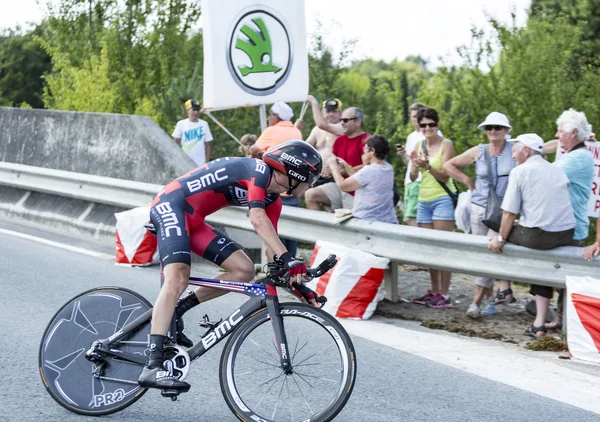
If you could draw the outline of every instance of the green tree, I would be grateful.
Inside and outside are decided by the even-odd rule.
[[[42,97],[43,85],[42,75],[51,69],[51,61],[49,55],[34,41],[34,35],[41,33],[41,28],[37,27],[32,30],[24,33],[20,28],[13,30],[5,30],[0,36],[0,103],[7,106],[17,106],[25,102],[36,108],[43,107]]]

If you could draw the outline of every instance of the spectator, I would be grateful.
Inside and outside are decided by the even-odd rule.
[[[491,112],[477,128],[487,133],[489,144],[479,144],[445,163],[443,168],[450,177],[468,186],[472,190],[470,211],[471,221],[471,232],[475,235],[486,235],[493,238],[498,234],[489,228],[482,222],[485,217],[489,191],[489,180],[486,154],[491,158],[492,181],[494,185],[496,194],[501,201],[504,197],[508,183],[509,172],[517,165],[512,155],[513,142],[507,142],[506,138],[512,128],[507,117],[503,114],[498,112]],[[496,296],[492,298],[494,279],[485,277],[477,277],[475,284],[475,292],[472,302],[467,311],[467,315],[472,318],[478,318],[480,314],[480,304],[484,298],[491,298],[492,304],[487,306],[481,313],[489,315],[495,312],[494,304],[516,301],[511,288],[510,281],[500,280],[500,288]],[[467,167],[475,162],[475,180],[464,173],[460,169]]]
[[[294,140],[302,140],[302,134],[291,122],[294,113],[291,107],[283,101],[275,102],[269,111],[267,118],[269,126],[262,133],[254,145],[250,146],[250,152],[252,157],[261,157],[262,153],[274,146],[287,141]]]
[[[402,157],[404,163],[407,167],[405,176],[403,210],[404,220],[408,226],[417,226],[416,218],[417,216],[419,188],[421,180],[421,175],[420,173],[415,181],[411,181],[410,174],[412,166],[411,155],[418,143],[423,140],[423,134],[420,132],[417,119],[417,113],[421,110],[427,108],[422,103],[414,103],[410,109],[410,118],[415,130],[407,137],[405,146],[401,146],[397,148],[397,155]]]
[[[341,124],[343,129],[343,135],[339,136],[335,141],[332,150],[332,154],[338,159],[337,161],[342,167],[342,176],[347,177],[352,175],[362,168],[362,161],[363,147],[366,140],[370,135],[363,130],[364,118],[363,112],[359,108],[351,107],[342,112]],[[332,210],[343,208],[349,209],[353,209],[353,192],[342,192],[335,182],[332,182],[307,190],[305,195],[307,209],[319,210],[321,205]]]
[[[552,164],[563,169],[570,182],[569,193],[576,221],[573,246],[583,246],[589,233],[589,219],[587,215],[587,209],[593,181],[594,165],[594,159],[585,146],[585,141],[593,139],[592,127],[588,122],[585,113],[570,109],[563,112],[556,122],[558,127],[556,135],[559,145],[565,151],[564,155]],[[546,328],[553,329],[562,329],[562,318],[564,303],[564,289],[559,289],[559,295],[557,303],[557,310],[554,321],[546,324]],[[544,151],[548,151],[545,146]]]
[[[562,169],[547,162],[542,156],[543,141],[537,134],[524,134],[516,138],[512,153],[518,166],[511,172],[507,189],[502,204],[503,213],[501,226],[497,237],[490,238],[489,249],[493,252],[501,254],[505,241],[534,249],[545,250],[572,244],[575,231],[575,219],[569,195],[569,179]],[[549,304],[553,294],[553,288],[531,284],[530,293],[535,295],[537,313],[534,323],[525,330],[525,334],[535,339],[548,333],[545,325]],[[519,224],[514,226],[517,214],[520,214]]]
[[[302,140],[302,133],[291,122],[293,115],[293,111],[289,105],[278,100],[271,108],[267,117],[269,125],[263,132],[256,142],[249,148],[250,156],[258,158],[262,156],[263,152],[282,143],[292,140]],[[295,258],[297,254],[297,241],[289,239],[280,238],[280,239],[290,254]],[[300,203],[300,199],[292,195],[281,194],[282,203],[287,206],[298,207]]]
[[[322,110],[319,109],[319,105],[315,97],[309,95],[307,99],[311,104],[314,119],[317,126],[314,127],[306,141],[317,149],[321,155],[324,163],[323,170],[321,177],[315,186],[319,186],[328,183],[334,182],[328,164],[328,160],[332,153],[333,145],[337,137],[343,135],[343,129],[340,122],[342,111],[342,102],[335,98],[323,102]]]
[[[357,218],[380,221],[389,223],[398,224],[398,220],[394,210],[393,194],[394,172],[393,168],[385,159],[390,149],[387,139],[381,135],[373,135],[368,138],[363,148],[362,162],[365,166],[349,177],[344,179],[341,173],[340,167],[335,156],[330,156],[330,168],[336,183],[342,192],[356,192],[352,210],[352,216]]]
[[[257,139],[256,135],[250,134],[246,134],[245,136],[244,134],[240,140],[241,145],[240,150],[241,154],[245,157],[251,157],[250,149],[255,143]]]
[[[178,121],[172,135],[174,140],[190,158],[194,161],[197,166],[201,166],[210,160],[211,147],[210,143],[213,139],[208,123],[206,121],[199,119],[200,108],[199,101],[191,99],[185,102],[185,108],[188,118]]]
[[[456,195],[456,188],[452,180],[443,169],[443,164],[455,156],[452,142],[438,135],[439,119],[437,111],[431,108],[426,108],[418,111],[417,118],[421,132],[425,138],[411,154],[412,162],[410,177],[413,182],[417,180],[419,172],[423,176],[419,190],[419,201],[417,213],[417,222],[419,227],[439,230],[450,231],[454,230],[454,203],[449,194]],[[451,272],[430,269],[431,288],[424,296],[417,298],[412,302],[435,308],[448,308],[453,306],[449,293]]]

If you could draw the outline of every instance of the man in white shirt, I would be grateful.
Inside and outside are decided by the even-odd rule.
[[[503,214],[498,237],[490,239],[489,249],[496,253],[501,253],[506,240],[515,244],[535,249],[546,250],[561,246],[572,245],[575,228],[575,219],[569,193],[569,179],[562,169],[546,161],[542,155],[544,144],[542,138],[535,134],[526,134],[516,137],[512,155],[518,166],[511,171],[507,189],[502,204]],[[525,334],[533,338],[545,335],[547,331],[545,324],[549,304],[553,294],[553,289],[547,286],[531,285],[530,293],[535,295],[537,312],[535,322],[525,330]],[[513,225],[518,214],[520,214],[519,225]]]
[[[188,118],[178,121],[172,135],[175,142],[182,147],[182,150],[195,162],[198,167],[210,161],[210,156],[211,148],[210,143],[213,139],[209,126],[207,122],[199,119],[200,106],[198,101],[191,99],[185,102],[185,107]]]

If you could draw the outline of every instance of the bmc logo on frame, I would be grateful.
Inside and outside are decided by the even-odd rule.
[[[229,35],[228,49],[226,55],[228,67],[232,76],[236,83],[241,89],[250,94],[264,96],[274,93],[287,79],[290,73],[293,58],[292,43],[290,32],[281,16],[274,10],[262,5],[257,5],[244,10],[235,18],[233,26]]]

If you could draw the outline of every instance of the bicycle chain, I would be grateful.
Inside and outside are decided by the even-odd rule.
[[[146,341],[120,341],[117,343],[122,344],[132,344],[143,345],[148,346],[148,342]]]

